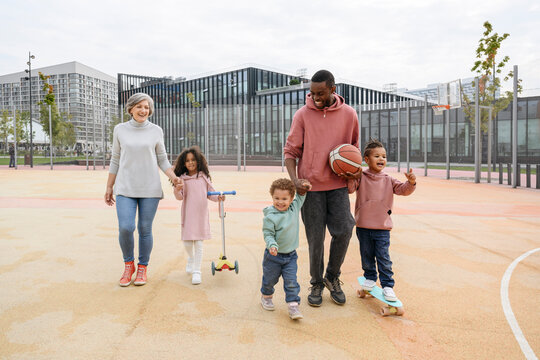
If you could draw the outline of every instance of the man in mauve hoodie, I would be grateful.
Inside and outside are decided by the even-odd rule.
[[[311,285],[308,301],[309,305],[319,307],[322,302],[322,292],[325,286],[330,290],[331,298],[339,305],[345,304],[346,298],[341,288],[340,269],[345,257],[355,222],[350,210],[347,180],[357,179],[361,173],[338,176],[329,167],[329,154],[332,149],[341,144],[347,143],[358,147],[359,128],[356,111],[345,103],[343,97],[335,93],[336,88],[334,77],[329,71],[321,70],[314,74],[311,79],[310,94],[307,95],[306,104],[295,113],[287,141],[284,147],[285,163],[290,177],[297,189],[298,194],[303,195],[308,189],[302,185],[302,180],[308,180],[312,188],[307,194],[301,213],[305,228],[309,248]],[[324,277],[324,244],[326,228],[332,236],[328,263]],[[296,160],[298,158],[298,174]]]

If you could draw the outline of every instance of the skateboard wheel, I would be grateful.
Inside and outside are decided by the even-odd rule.
[[[385,317],[386,316],[393,315],[402,316],[404,313],[404,311],[402,307],[398,307],[398,308],[390,306],[386,306],[388,307],[384,307],[380,308],[380,311],[381,315]]]
[[[391,315],[390,310],[391,309],[387,307],[384,307],[380,308],[380,313],[383,317]]]
[[[238,266],[238,262],[239,261],[235,260],[235,273],[238,274],[239,270]]]
[[[215,264],[212,260],[211,267],[212,275],[215,275],[215,269],[216,271]]]
[[[363,289],[359,289],[358,291],[357,289],[357,296],[361,298],[365,298],[366,296],[366,294],[364,290]]]

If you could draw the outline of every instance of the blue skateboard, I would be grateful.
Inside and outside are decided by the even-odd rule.
[[[380,314],[383,316],[396,315],[401,316],[404,314],[403,305],[399,300],[394,302],[388,301],[384,298],[382,290],[379,286],[375,285],[371,291],[363,290],[362,286],[367,279],[364,276],[358,277],[358,281],[361,287],[357,292],[358,297],[363,298],[370,296],[376,298],[381,301],[387,305],[380,308]]]

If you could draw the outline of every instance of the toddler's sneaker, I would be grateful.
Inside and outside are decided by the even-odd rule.
[[[374,287],[376,284],[376,282],[372,280],[366,279],[363,285],[362,284],[362,289],[366,291],[372,291]]]
[[[192,274],[193,272],[193,257],[188,257],[188,258],[185,270],[187,274]]]
[[[195,285],[201,284],[202,280],[201,273],[199,272],[193,272],[192,277],[192,284]]]
[[[299,309],[299,304],[296,302],[292,302],[288,304],[288,311],[290,318],[294,320],[303,319],[303,316]]]
[[[134,282],[134,285],[138,286],[145,285],[147,280],[147,274],[146,276],[147,268],[147,267],[148,266],[139,264],[138,266],[137,275],[137,276]]]
[[[131,262],[125,262],[125,270],[120,280],[119,281],[119,285],[123,287],[129,286],[130,285],[132,280],[132,276],[135,271],[134,261],[129,261]]]
[[[272,299],[272,296],[268,296],[262,295],[261,298],[261,305],[265,310],[272,311],[275,309]]]
[[[398,301],[398,299],[394,292],[392,288],[388,287],[384,287],[383,290],[383,294],[384,298],[388,301]]]

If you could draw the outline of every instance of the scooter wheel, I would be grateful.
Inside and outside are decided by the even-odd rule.
[[[238,265],[238,261],[236,260],[235,260],[235,271],[237,275],[239,271]]]
[[[216,271],[215,264],[212,260],[211,267],[212,275],[215,275],[215,269]]]

